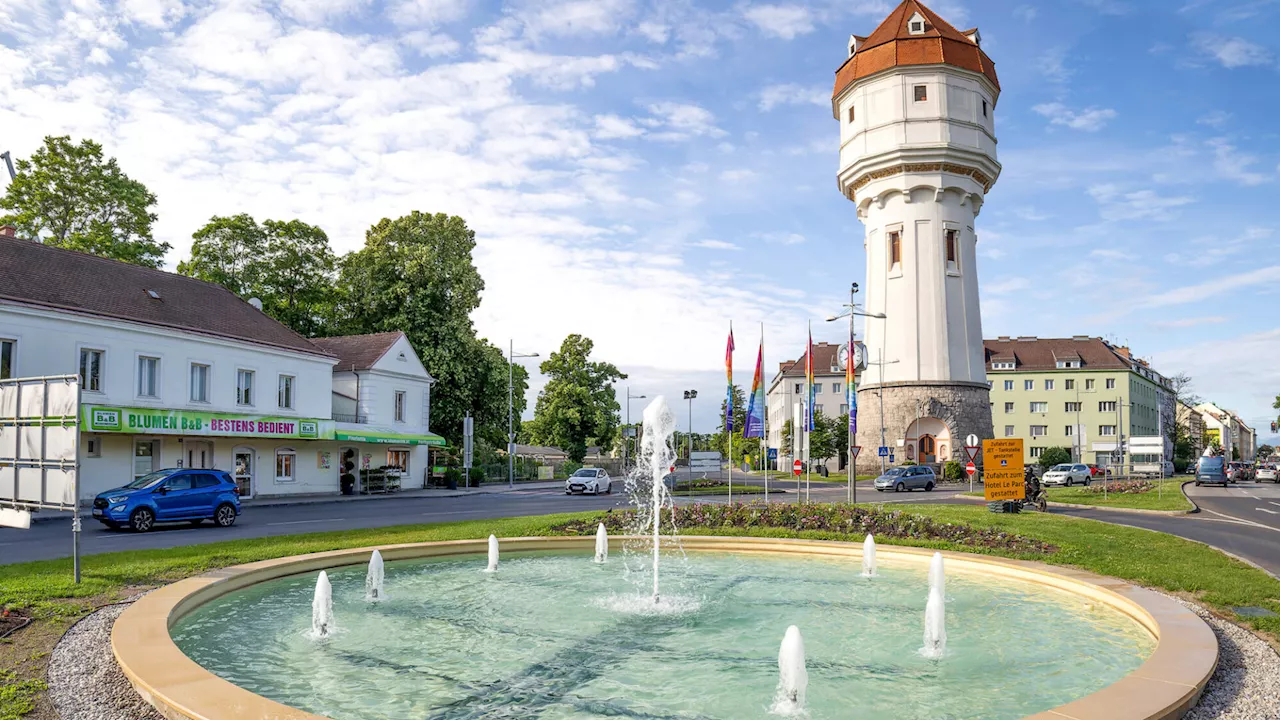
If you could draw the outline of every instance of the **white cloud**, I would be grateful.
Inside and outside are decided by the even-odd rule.
[[[808,8],[798,5],[758,5],[748,8],[744,13],[745,18],[767,35],[771,35],[788,40],[811,32],[815,29],[812,14]]]
[[[1239,37],[1227,37],[1209,33],[1198,33],[1193,38],[1193,43],[1197,51],[1211,57],[1228,69],[1250,66],[1267,65],[1272,64],[1272,55],[1263,47]]]
[[[739,183],[748,181],[753,179],[758,175],[750,169],[732,169],[723,171],[719,175],[719,180],[729,183]]]
[[[614,34],[620,30],[622,23],[632,12],[632,0],[561,0],[557,2],[536,5],[520,14],[528,34],[533,37],[564,37]]]
[[[780,105],[831,105],[831,89],[820,86],[803,86],[792,83],[765,86],[760,92],[759,109],[766,112]]]
[[[1078,112],[1072,110],[1062,103],[1055,102],[1036,105],[1032,109],[1037,113],[1049,119],[1052,125],[1059,125],[1074,129],[1093,132],[1103,129],[1108,121],[1116,117],[1116,111],[1111,109],[1091,107]]]
[[[1250,169],[1259,162],[1259,157],[1240,152],[1224,138],[1215,138],[1206,142],[1213,149],[1214,157],[1214,168],[1220,177],[1247,186],[1256,186],[1273,180],[1274,176],[1263,174]]]
[[[1013,16],[1021,21],[1029,23],[1037,17],[1038,13],[1037,9],[1033,6],[1029,5],[1020,5],[1013,10]]]
[[[461,50],[461,44],[446,34],[422,30],[415,30],[404,34],[400,39],[403,44],[415,50],[419,55],[429,58],[454,55]]]
[[[982,287],[984,295],[999,296],[1029,290],[1032,286],[1028,279],[1020,277],[1013,278],[992,282],[984,283]]]
[[[709,239],[694,242],[692,246],[701,248],[719,250],[737,251],[741,250],[740,246],[732,243],[719,240]]]
[[[182,18],[185,13],[181,0],[122,0],[119,7],[126,22],[135,22],[155,28],[163,28]]]
[[[1232,117],[1231,113],[1221,110],[1214,110],[1202,116],[1196,120],[1197,124],[1205,125],[1217,128],[1219,128],[1226,124]]]
[[[636,27],[636,33],[655,43],[661,44],[666,43],[671,33],[671,28],[664,24],[652,21],[642,21]]]
[[[368,7],[372,0],[281,0],[280,9],[291,17],[305,23],[319,23],[351,14]]]
[[[1049,50],[1037,60],[1036,66],[1040,73],[1052,82],[1062,84],[1068,82],[1074,72],[1065,65],[1067,52],[1065,48],[1055,48]]]
[[[1204,317],[1193,317],[1156,321],[1152,323],[1153,327],[1164,329],[1183,329],[1201,326],[1202,325],[1221,324],[1227,321],[1226,316],[1208,316]]]
[[[645,133],[644,129],[637,126],[632,120],[615,115],[595,115],[595,137],[602,139],[613,139],[637,137]]]
[[[798,233],[782,231],[784,232],[769,232],[757,233],[752,236],[765,240],[770,243],[784,245],[796,245],[806,242],[806,238],[802,235]]]
[[[1178,288],[1149,296],[1136,302],[1139,307],[1152,308],[1168,307],[1220,297],[1238,297],[1248,288],[1270,285],[1280,282],[1280,265],[1273,265],[1242,272],[1225,275],[1193,285]]]
[[[1110,248],[1098,248],[1093,250],[1089,253],[1090,257],[1100,258],[1106,260],[1123,261],[1134,260],[1137,256],[1129,252]]]
[[[393,0],[388,6],[388,14],[395,23],[402,26],[430,26],[457,21],[466,15],[469,9],[469,0]]]
[[[1147,189],[1127,192],[1123,191],[1115,184],[1106,183],[1090,186],[1086,191],[1100,206],[1100,214],[1105,220],[1168,219],[1178,208],[1193,202],[1193,198],[1186,196],[1162,196],[1152,190]]]
[[[716,126],[714,115],[709,111],[696,104],[665,101],[651,104],[647,108],[652,116],[641,122],[656,131],[649,136],[655,139],[669,141],[681,141],[696,137],[721,137],[728,134]]]

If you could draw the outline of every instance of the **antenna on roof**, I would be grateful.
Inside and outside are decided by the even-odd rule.
[[[0,158],[3,158],[4,161],[11,179],[12,180],[16,180],[16,173],[11,159],[11,155],[9,151],[5,151],[4,153],[0,153]]]

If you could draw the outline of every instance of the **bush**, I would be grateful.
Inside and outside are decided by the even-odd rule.
[[[474,467],[470,469],[470,480],[472,485],[478,485],[484,482],[486,478],[485,470],[481,467]]]
[[[948,480],[961,480],[964,474],[961,464],[956,461],[949,461],[944,465],[943,472],[943,479]]]
[[[913,460],[908,459],[898,464],[901,466],[914,466],[918,464],[917,462]]]
[[[575,462],[570,460],[565,462],[561,467],[561,471],[565,477],[571,476],[575,472],[583,467],[582,463]]]
[[[1096,482],[1084,488],[1086,492],[1099,495],[1106,493],[1111,494],[1140,494],[1149,492],[1157,488],[1154,483],[1144,480],[1124,481],[1100,483]]]
[[[460,487],[464,485],[464,481],[462,473],[460,469],[456,467],[446,467],[444,474],[444,479],[447,484],[451,484]]]
[[[1071,455],[1068,449],[1060,447],[1051,447],[1045,449],[1038,460],[1038,464],[1043,468],[1048,468],[1058,464],[1069,463],[1072,461]]]

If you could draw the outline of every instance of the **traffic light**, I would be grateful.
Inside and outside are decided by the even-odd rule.
[[[1277,422],[1274,421],[1270,423],[1271,431],[1274,435],[1278,430],[1278,426]]]

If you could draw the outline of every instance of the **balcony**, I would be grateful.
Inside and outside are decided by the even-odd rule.
[[[336,422],[358,424],[368,424],[369,421],[368,416],[363,415],[332,413],[332,419]]]

